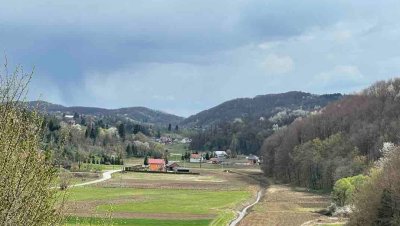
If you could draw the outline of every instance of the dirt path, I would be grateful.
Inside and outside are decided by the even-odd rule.
[[[329,196],[309,193],[304,191],[294,191],[291,187],[283,185],[271,185],[267,190],[260,202],[252,208],[251,212],[238,224],[241,226],[299,226],[308,221],[328,218],[316,212],[330,205],[329,204]]]
[[[87,182],[73,185],[68,186],[71,187],[77,187],[89,185],[98,183],[103,182],[107,180],[111,179],[112,176],[110,176],[114,173],[122,171],[120,170],[111,170],[103,172],[102,178],[100,179]]]
[[[247,210],[257,204],[260,200],[262,195],[262,191],[260,191],[262,190],[258,191],[257,196],[255,202],[245,207],[242,211],[238,212],[238,214],[237,218],[230,223],[229,226],[235,226],[246,216],[247,212]]]

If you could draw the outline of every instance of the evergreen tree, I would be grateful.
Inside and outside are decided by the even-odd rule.
[[[131,146],[132,156],[138,156],[138,151],[135,145],[133,143]]]
[[[87,127],[85,133],[85,138],[88,138],[89,136],[89,127]]]
[[[96,129],[93,127],[92,126],[90,133],[90,137],[91,139],[95,139],[96,137]]]
[[[97,127],[104,128],[105,128],[105,124],[104,124],[103,120],[99,120],[97,124],[99,126]]]
[[[120,137],[124,140],[125,140],[125,127],[123,123],[121,123],[120,125],[119,123],[118,129],[118,133]]]
[[[205,158],[206,160],[210,160],[210,156],[208,152],[207,151]]]
[[[144,165],[147,166],[148,164],[148,156],[146,155],[144,159]]]
[[[136,134],[141,131],[140,125],[136,124],[134,126],[133,133]]]
[[[168,131],[171,131],[172,129],[172,125],[170,123],[168,126]]]
[[[86,121],[84,117],[82,117],[81,122],[80,124],[84,126],[86,125]]]
[[[379,226],[389,226],[393,225],[392,222],[394,215],[393,205],[392,200],[392,196],[391,192],[387,189],[384,189],[382,194],[380,207],[378,209],[378,215],[376,221],[376,225]]]
[[[130,144],[128,144],[126,148],[126,153],[128,157],[131,157],[132,155],[132,148]]]
[[[175,131],[178,131],[179,129],[178,125],[175,126]]]
[[[79,119],[79,114],[76,112],[75,112],[73,117],[75,121],[76,120]]]

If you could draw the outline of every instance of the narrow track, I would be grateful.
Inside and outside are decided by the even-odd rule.
[[[262,195],[262,191],[260,189],[257,194],[257,198],[256,198],[255,202],[254,202],[251,204],[245,207],[242,211],[238,212],[238,214],[237,218],[230,223],[229,226],[235,226],[246,216],[247,212],[248,209],[252,207],[260,201]]]
[[[89,185],[98,183],[111,179],[112,176],[110,176],[114,173],[122,171],[120,170],[108,170],[110,171],[105,171],[103,174],[101,179],[96,180],[83,183],[72,185],[68,186],[71,187],[77,187]]]

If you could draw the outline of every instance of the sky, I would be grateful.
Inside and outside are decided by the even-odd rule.
[[[74,0],[8,1],[0,0],[0,49],[7,58],[10,66],[22,65],[26,71],[34,69],[34,76],[30,87],[29,100],[39,99],[68,106],[92,106],[108,108],[143,106],[183,116],[188,116],[235,98],[291,91],[303,91],[317,94],[334,93],[355,93],[377,81],[400,76],[400,1],[336,0],[327,1],[321,0],[275,0],[166,0],[162,1],[144,0]]]

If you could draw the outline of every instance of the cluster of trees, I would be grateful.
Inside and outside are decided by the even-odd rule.
[[[394,145],[390,143],[385,143],[381,153],[383,155],[369,171],[367,175],[359,175],[340,179],[335,183],[332,195],[333,200],[337,206],[336,209],[347,207],[347,213],[351,219],[347,224],[353,226],[376,225],[382,226],[391,225],[400,225],[400,147]]]
[[[162,149],[157,143],[151,141],[147,136],[153,135],[152,126],[139,124],[134,123],[130,121],[116,121],[111,116],[103,117],[103,118],[74,114],[74,117],[81,119],[84,124],[77,124],[73,125],[51,115],[46,115],[42,127],[44,133],[42,145],[43,150],[49,152],[54,164],[62,165],[68,168],[74,163],[78,163],[80,169],[82,162],[95,163],[118,164],[123,164],[122,157],[142,157],[146,155],[150,155],[159,156]]]
[[[305,118],[295,120],[290,126],[281,129],[266,139],[261,149],[264,161],[263,168],[265,174],[285,182],[288,182],[317,189],[331,189],[334,183],[338,179],[358,174],[381,156],[380,149],[384,141],[398,143],[400,139],[400,121],[398,117],[400,113],[400,79],[396,79],[385,82],[379,82],[357,95],[348,96],[329,105],[318,113]]]
[[[225,122],[213,125],[204,130],[200,130],[190,136],[192,140],[190,144],[190,149],[196,150],[207,151],[227,150],[230,149],[234,155],[239,154],[245,154],[258,153],[259,150],[265,138],[273,133],[273,124],[269,121],[252,120],[252,119],[247,118],[242,120],[234,122]]]
[[[347,205],[351,205],[353,202],[355,194],[367,180],[369,178],[368,177],[364,175],[360,175],[349,177],[343,178],[336,181],[333,188],[332,195],[332,199],[335,204],[340,207],[346,206]]]
[[[163,146],[159,144],[153,144],[152,147],[154,148],[150,148],[150,145],[146,145],[146,144],[139,141],[136,141],[132,143],[127,145],[125,150],[126,154],[126,157],[139,157],[151,156],[155,158],[158,158],[162,157],[163,153]]]
[[[295,147],[291,156],[292,164],[292,169],[291,176],[295,177],[290,180],[298,185],[314,189],[319,189],[330,190],[336,181],[341,178],[362,173],[366,167],[365,157],[359,155],[357,147],[353,146],[348,138],[339,133],[337,133],[323,140],[316,138],[310,141],[308,141]]]
[[[172,124],[170,124],[172,123],[168,124],[168,131],[171,132],[172,130]],[[179,131],[179,127],[180,126],[176,125],[174,130],[176,131],[174,132],[178,132]]]

